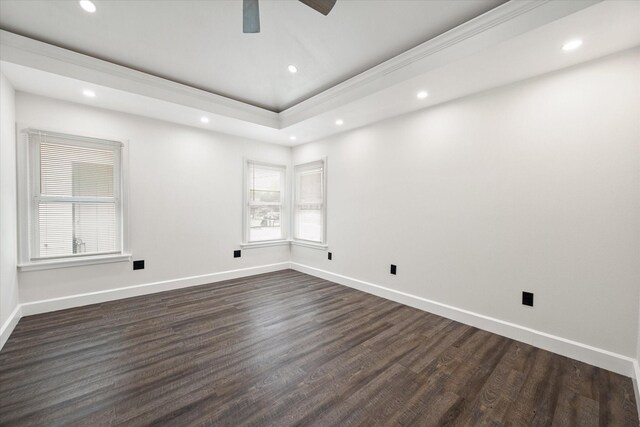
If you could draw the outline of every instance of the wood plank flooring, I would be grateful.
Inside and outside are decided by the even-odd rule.
[[[639,426],[631,379],[515,341],[298,272],[287,270],[273,273],[22,318],[0,354],[0,424],[4,426],[113,425],[336,426],[415,425],[419,426],[538,425],[577,426]]]

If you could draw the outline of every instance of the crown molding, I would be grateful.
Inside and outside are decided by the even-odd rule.
[[[579,1],[527,0],[525,1],[510,1],[482,15],[390,59],[289,108],[280,113],[281,128],[285,128],[393,85],[483,50],[491,46],[595,4],[603,0],[595,0]]]
[[[313,118],[430,71],[480,52],[488,48],[600,2],[601,0],[567,1],[539,0],[512,0],[449,31],[297,104],[279,113],[271,111],[199,89],[35,40],[0,29],[0,60],[123,91],[200,110],[204,113],[209,113],[277,130],[281,130]]]
[[[277,113],[219,95],[122,66],[6,31],[0,29],[0,60],[9,62],[111,88],[125,91],[202,110],[202,111],[225,116],[273,128],[279,128],[279,118]]]

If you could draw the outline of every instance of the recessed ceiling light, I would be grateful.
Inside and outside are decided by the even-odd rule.
[[[337,119],[339,120],[336,120],[335,124],[339,126],[343,125],[344,123],[345,122],[341,119]]]
[[[417,98],[419,99],[423,99],[428,97],[428,92],[426,91],[419,91],[417,94]]]
[[[295,141],[297,139],[296,136],[290,136],[290,138],[288,138],[292,141]]]
[[[87,12],[92,13],[96,12],[96,7],[94,3],[92,1],[88,0],[80,0],[79,3],[82,8],[83,9]]]
[[[82,91],[83,95],[90,98],[94,98],[96,95],[94,91],[87,89],[86,89]]]
[[[563,51],[572,51],[580,47],[583,43],[584,42],[580,39],[575,39],[567,42],[562,46]]]
[[[296,66],[294,65],[289,65],[288,67],[288,71],[293,74],[297,73],[297,71],[298,71]]]
[[[210,121],[208,117],[204,116],[202,117],[201,117],[200,121],[203,123],[209,123],[209,121]]]

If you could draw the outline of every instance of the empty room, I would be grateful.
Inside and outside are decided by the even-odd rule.
[[[0,426],[611,426],[640,427],[640,0],[0,0]]]

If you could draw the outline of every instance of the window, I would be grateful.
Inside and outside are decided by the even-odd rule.
[[[271,165],[248,161],[246,169],[246,202],[245,225],[245,242],[249,243],[279,240],[286,239],[286,231],[285,192],[286,170],[285,166]]]
[[[122,143],[40,131],[30,129],[26,131],[27,136],[28,176],[28,202],[28,237],[21,240],[21,261],[36,262],[71,259],[92,256],[123,254],[122,147]]]
[[[295,203],[294,226],[294,238],[298,240],[303,240],[318,243],[325,243],[325,210],[326,204],[325,200],[326,190],[325,172],[326,166],[325,160],[315,162],[296,166],[295,169]]]

